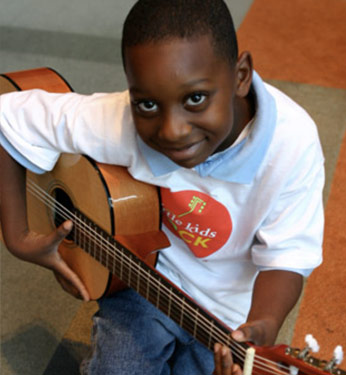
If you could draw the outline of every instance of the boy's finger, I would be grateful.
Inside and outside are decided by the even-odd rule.
[[[61,239],[66,237],[71,231],[73,227],[73,222],[70,220],[68,220],[64,222],[58,227],[56,233],[57,231],[58,236],[62,237],[61,238]]]
[[[217,375],[221,374],[222,369],[221,366],[221,345],[222,344],[216,343],[214,347],[214,359],[215,367],[213,375]]]
[[[222,358],[221,356],[222,361],[222,365],[223,369],[229,369],[229,373],[231,373],[231,370],[233,363],[231,352],[231,351],[228,347],[224,346],[223,346],[221,350]]]
[[[56,279],[64,291],[70,294],[76,298],[78,299],[82,299],[82,298],[77,288],[73,286],[73,285],[57,272],[54,272]]]
[[[70,220],[64,222],[58,227],[57,227],[55,231],[51,233],[52,234],[48,236],[51,241],[52,244],[57,244],[63,240],[71,231],[73,227],[73,222]]]
[[[232,373],[230,374],[235,375],[241,375],[243,374],[242,371],[241,367],[237,364],[234,364],[232,367]]]
[[[231,335],[233,339],[239,342],[244,342],[249,340],[251,336],[251,332],[248,330],[247,329],[245,333],[244,330],[245,332],[244,328],[238,328],[237,330],[233,331]]]
[[[66,290],[77,297],[79,296],[85,301],[89,301],[90,297],[88,292],[85,286],[81,280],[76,273],[71,270],[63,260],[62,260],[55,266],[54,271],[56,275],[56,277],[58,273],[66,282],[71,284],[72,288],[69,288],[69,286],[65,284],[64,286],[69,290]],[[74,287],[78,291],[77,295],[72,291]],[[59,282],[62,279],[58,279]]]
[[[255,324],[251,324],[247,323],[238,328],[238,329],[233,331],[231,335],[233,339],[239,342],[247,342],[249,341],[257,345],[261,337],[262,333],[261,327]]]
[[[217,375],[238,375],[238,372],[234,372],[234,370],[238,371],[238,368],[234,368],[231,352],[229,348],[225,346],[221,346],[221,344],[215,344],[214,351],[215,369],[214,374]],[[239,374],[241,375],[241,371]]]

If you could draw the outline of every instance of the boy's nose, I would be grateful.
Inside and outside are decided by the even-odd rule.
[[[160,126],[158,135],[161,140],[169,142],[176,142],[185,138],[190,134],[191,130],[191,126],[185,118],[176,112],[172,112],[164,115]]]

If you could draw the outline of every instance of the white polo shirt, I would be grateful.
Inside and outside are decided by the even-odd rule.
[[[322,192],[324,181],[324,161],[315,124],[303,109],[278,90],[262,82],[255,72],[253,82],[257,104],[255,118],[235,144],[222,152],[212,155],[203,163],[192,169],[181,168],[166,157],[145,145],[136,134],[131,115],[128,92],[86,96],[75,94],[50,94],[37,90],[0,96],[0,143],[21,163],[35,172],[42,172],[53,168],[61,152],[67,152],[87,154],[97,161],[126,166],[135,178],[161,187],[164,229],[172,245],[161,251],[157,268],[199,303],[234,329],[245,321],[250,305],[254,279],[260,269],[286,269],[306,274],[321,263],[323,224]]]

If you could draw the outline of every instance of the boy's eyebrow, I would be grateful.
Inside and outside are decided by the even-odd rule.
[[[200,78],[202,79],[197,79],[186,82],[181,85],[182,88],[187,88],[203,83],[209,82],[211,80],[207,78]],[[131,93],[139,94],[142,94],[143,92],[140,88],[133,86],[128,88]]]
[[[132,93],[137,94],[141,94],[143,93],[141,89],[134,87],[129,87],[129,92]]]
[[[192,80],[183,84],[182,83],[182,87],[189,87],[193,86],[210,81],[210,79],[206,78],[202,78],[198,79]]]

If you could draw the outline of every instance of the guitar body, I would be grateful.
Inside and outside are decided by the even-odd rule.
[[[53,171],[42,175],[36,175],[28,172],[27,178],[46,192],[58,202],[72,212],[75,206],[88,217],[92,219],[95,224],[113,236],[150,265],[154,265],[156,260],[156,250],[168,246],[168,241],[165,235],[160,230],[160,205],[156,187],[135,180],[130,176],[125,168],[97,163],[80,155],[65,155],[61,156]],[[76,245],[74,241],[67,239],[61,243],[59,251],[64,259],[83,281],[92,299],[97,299],[105,294],[109,294],[125,286],[119,279],[111,275],[110,271],[97,259],[98,248],[87,247],[87,252]],[[47,207],[46,202],[42,202],[29,192],[27,196],[30,229],[49,234],[61,221],[56,223],[57,214],[54,207]]]

